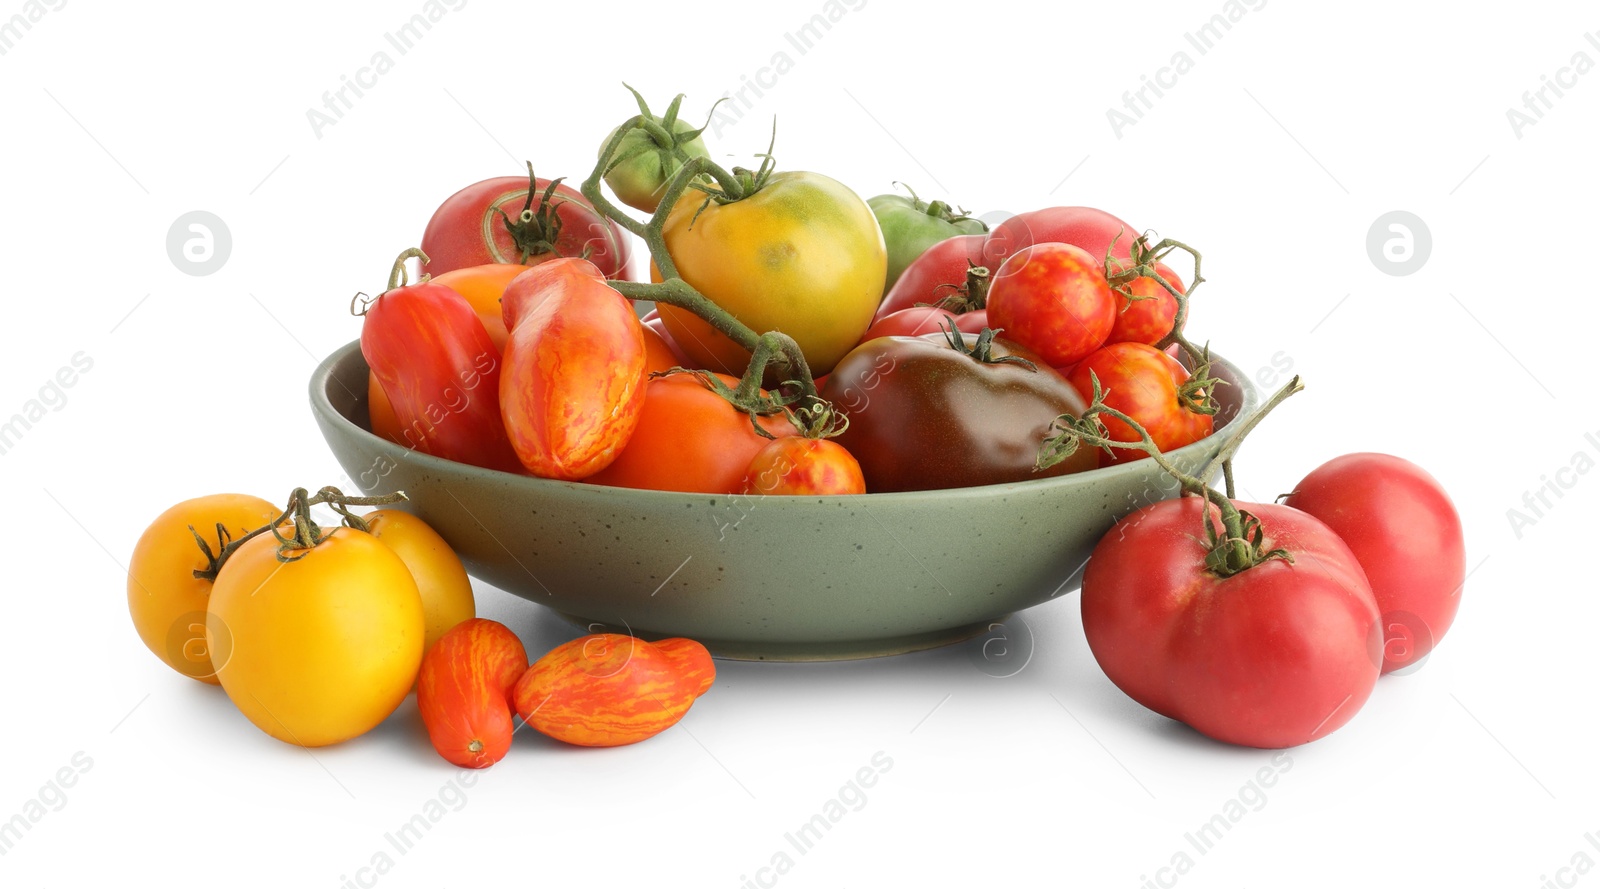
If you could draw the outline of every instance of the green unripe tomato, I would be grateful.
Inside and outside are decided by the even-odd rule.
[[[866,201],[877,219],[883,234],[888,256],[884,294],[888,293],[905,269],[935,243],[959,235],[987,233],[988,227],[982,221],[962,213],[953,213],[951,206],[943,201],[926,202],[913,195],[881,194]]]
[[[621,201],[629,206],[647,213],[654,213],[667,184],[682,166],[670,145],[663,145],[645,129],[635,128],[626,134],[614,157],[622,159],[604,175],[604,180]],[[689,156],[708,157],[708,153],[700,137],[684,140],[681,135],[694,131],[696,126],[677,119],[670,127]],[[619,128],[614,128],[600,145],[599,154],[603,152]],[[666,126],[660,118],[652,118],[659,125]]]

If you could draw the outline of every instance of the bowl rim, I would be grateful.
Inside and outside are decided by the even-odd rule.
[[[596,493],[680,502],[708,497],[737,497],[750,495],[641,489],[544,478],[461,463],[403,447],[364,428],[334,407],[326,392],[334,380],[334,369],[354,356],[365,368],[366,362],[358,338],[338,348],[319,362],[308,383],[312,412],[326,424],[351,429],[370,438],[372,446],[393,459],[403,458],[434,474],[463,472],[489,476],[532,494],[554,491]],[[1132,477],[1148,473],[1155,465],[1146,459],[1059,476],[978,486],[910,491],[836,495],[762,495],[795,502],[805,501],[865,503],[912,503],[973,496],[981,492],[995,493],[1023,487],[1030,491],[1077,487],[1090,478],[1109,481],[1124,476]],[[1177,456],[1216,445],[1225,446],[1245,425],[1244,421],[1260,408],[1259,393],[1251,380],[1232,362],[1212,351],[1212,364],[1228,369],[1242,395],[1238,411],[1220,428],[1207,437],[1169,452]],[[359,400],[366,395],[350,392]]]

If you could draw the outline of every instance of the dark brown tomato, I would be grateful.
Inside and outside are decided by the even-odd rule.
[[[884,337],[865,342],[844,357],[829,376],[821,394],[849,417],[849,427],[835,439],[860,462],[869,492],[908,491],[1020,482],[1092,469],[1098,464],[1094,450],[1085,448],[1049,470],[1034,471],[1036,456],[1054,418],[1065,413],[1081,415],[1087,405],[1061,375],[1021,347],[1002,339],[993,341],[988,362],[957,348],[940,333],[921,337]],[[967,333],[963,340],[970,351],[980,338]],[[1032,363],[1024,364],[1006,358],[1020,358]]]

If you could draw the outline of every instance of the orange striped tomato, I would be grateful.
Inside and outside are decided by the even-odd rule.
[[[463,768],[485,768],[503,759],[510,747],[514,730],[510,702],[510,690],[528,667],[524,646],[511,630],[495,621],[473,617],[449,630],[425,653],[418,677],[418,708],[436,751],[446,760]]]
[[[622,746],[647,739],[677,723],[714,681],[715,671],[709,654],[701,644],[687,639],[673,639],[653,644],[625,634],[594,634],[564,643],[534,663],[514,686],[512,697],[517,711],[529,725],[544,734],[570,744],[594,747]]]

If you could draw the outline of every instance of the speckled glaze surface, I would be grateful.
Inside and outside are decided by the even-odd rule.
[[[452,545],[474,576],[554,610],[580,625],[630,630],[641,637],[685,636],[700,640],[718,657],[789,661],[881,656],[948,644],[983,632],[990,622],[1074,590],[1093,546],[1117,518],[1150,501],[1176,495],[1177,486],[1148,460],[1040,481],[975,488],[837,497],[746,497],[632,490],[520,476],[446,461],[401,447],[367,432],[367,367],[355,341],[325,359],[313,374],[309,391],[316,420],[338,461],[366,494],[406,491],[404,508],[422,517]],[[1168,455],[1187,471],[1197,471],[1239,425],[1232,420],[1257,408],[1256,392],[1234,366],[1218,358],[1213,371],[1229,384],[1217,391],[1225,424],[1212,436]]]

